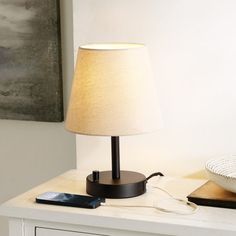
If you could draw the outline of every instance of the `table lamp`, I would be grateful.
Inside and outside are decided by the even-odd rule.
[[[154,83],[150,66],[148,54],[146,47],[142,44],[108,43],[110,44],[90,44],[79,47],[73,83],[69,105],[66,122],[66,126],[67,130],[78,134],[104,136],[111,136],[111,149],[112,171],[95,171],[86,178],[86,189],[87,193],[94,196],[110,198],[125,198],[137,196],[146,192],[146,178],[143,174],[131,171],[120,171],[119,136],[140,134],[155,130],[160,127],[160,115],[158,111],[157,100]],[[145,156],[144,162],[148,160]]]

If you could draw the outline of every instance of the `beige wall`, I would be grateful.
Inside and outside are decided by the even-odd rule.
[[[64,129],[64,123],[50,123],[23,121],[0,120],[0,203],[42,182],[67,170],[75,167],[76,158],[75,149],[75,136]],[[73,70],[73,52],[72,21],[72,4],[70,0],[61,0],[61,7],[62,35],[63,57],[64,97],[65,104],[67,104]],[[0,219],[0,236],[7,236],[7,220],[2,217]]]
[[[227,153],[236,153],[236,95],[235,91],[236,85],[236,72],[235,68],[236,40],[236,1],[232,0],[123,0],[116,1],[105,0],[74,0],[74,32],[75,52],[79,44],[94,42],[140,42],[148,45],[155,76],[164,125],[163,129],[153,134],[125,137],[121,137],[121,168],[126,169],[140,170],[149,173],[160,170],[167,174],[174,175],[186,175],[202,170],[207,159]],[[110,139],[77,135],[77,161],[79,169],[110,169]]]

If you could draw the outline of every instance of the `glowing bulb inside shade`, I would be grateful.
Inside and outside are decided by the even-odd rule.
[[[92,50],[124,50],[143,47],[146,45],[135,43],[103,43],[100,44],[89,44],[80,46],[81,49]]]

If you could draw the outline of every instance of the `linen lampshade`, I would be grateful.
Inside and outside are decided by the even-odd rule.
[[[74,77],[66,123],[66,128],[75,133],[91,135],[117,136],[143,133],[151,131],[159,128],[161,123],[154,83],[149,61],[147,49],[143,44],[123,44],[113,43],[111,44],[92,44],[79,47]]]

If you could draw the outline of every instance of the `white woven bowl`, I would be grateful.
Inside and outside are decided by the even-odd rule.
[[[232,192],[236,193],[236,155],[231,155],[229,156],[225,156],[207,161],[206,166],[205,166],[210,180],[211,180],[225,189]]]

